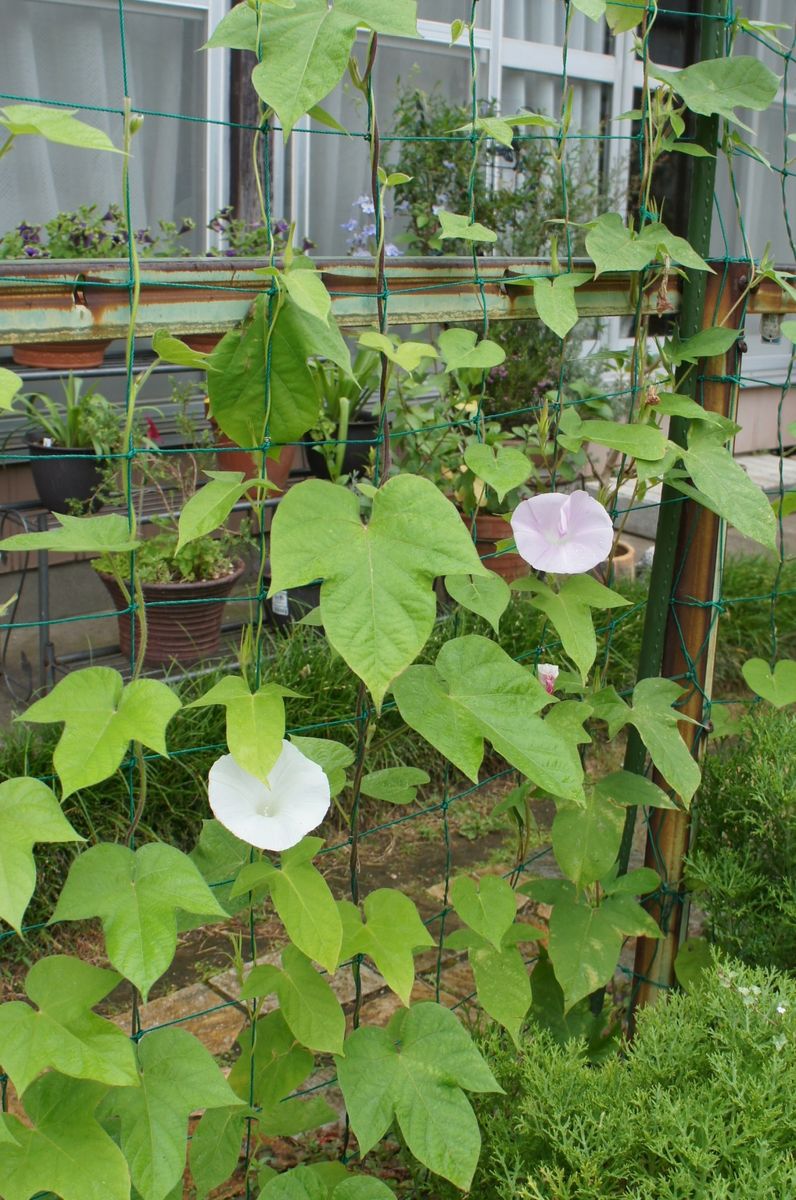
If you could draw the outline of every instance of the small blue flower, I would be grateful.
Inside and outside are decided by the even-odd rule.
[[[372,198],[364,194],[361,195],[354,201],[352,206],[358,206],[363,214],[367,215],[371,215],[375,213],[375,207]]]
[[[346,231],[352,233],[356,231],[358,227],[358,218],[353,217],[340,225],[341,228]]]
[[[365,237],[376,237],[376,224],[369,224],[364,226],[362,232]]]
[[[393,243],[387,243],[385,246],[385,257],[398,257],[403,256],[403,251]]]

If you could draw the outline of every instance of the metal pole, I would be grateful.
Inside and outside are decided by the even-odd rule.
[[[663,485],[641,647],[637,670],[637,680],[660,675],[682,510],[682,495],[667,485]],[[709,256],[719,130],[718,117],[696,118],[695,140],[715,157],[692,159],[691,195],[688,240],[705,259]],[[679,329],[682,339],[696,334],[703,327],[707,278],[704,273],[692,271],[684,287]],[[718,18],[725,13],[726,0],[702,0],[701,60],[722,57],[724,25]],[[636,774],[643,774],[646,766],[646,750],[636,730],[630,729],[623,769]],[[627,872],[633,842],[637,809],[628,809],[618,862],[620,873]],[[677,385],[678,392],[694,397],[696,393],[696,373],[685,368]],[[682,446],[686,442],[687,420],[675,417],[670,424],[670,438]]]
[[[676,552],[677,574],[666,625],[661,674],[686,681],[689,691],[679,710],[698,724],[680,724],[683,739],[696,757],[704,745],[704,704],[711,691],[717,625],[715,604],[720,594],[721,561],[719,553],[723,523],[719,517],[691,499],[683,504]],[[639,983],[635,999],[637,1005],[653,1004],[664,990],[674,984],[674,960],[680,945],[684,911],[683,865],[689,839],[690,819],[689,812],[655,809],[649,817],[645,864],[663,875],[662,889],[644,905],[664,931],[663,940],[639,938],[636,947],[635,973]],[[701,361],[703,408],[729,418],[734,415],[741,350],[737,345],[724,355]],[[706,294],[706,324],[719,324],[728,317],[747,283],[746,267],[736,263],[710,277]],[[654,780],[665,787],[663,779],[655,772]]]

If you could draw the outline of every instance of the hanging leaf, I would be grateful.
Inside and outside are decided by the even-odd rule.
[[[36,881],[36,866],[32,848],[36,843],[56,843],[79,842],[84,840],[67,820],[50,788],[40,781],[32,778],[14,778],[0,783],[0,844],[2,851],[0,858],[0,917],[20,933],[25,911],[34,892]]]
[[[595,264],[595,277],[605,271],[640,271],[654,262],[661,262],[668,259],[677,264],[699,270],[710,270],[709,266],[693,249],[685,239],[671,233],[662,223],[656,222],[647,225],[638,233],[625,226],[622,216],[617,213],[605,213],[590,224],[585,243],[587,252]]]
[[[261,100],[276,113],[282,127],[285,141],[299,119],[329,94],[343,77],[356,35],[357,21],[348,12],[329,8],[325,0],[304,0],[292,10],[267,10],[264,16],[261,60],[252,72],[252,83]]]
[[[194,1129],[190,1144],[190,1162],[191,1174],[195,1183],[197,1200],[204,1200],[208,1193],[225,1182],[233,1173],[237,1167],[241,1152],[242,1140],[248,1118],[256,1116],[256,1112],[237,1102],[234,1106],[207,1109]]]
[[[113,1089],[103,1107],[104,1115],[118,1119],[121,1148],[130,1166],[132,1181],[142,1200],[165,1200],[182,1178],[185,1167],[189,1116],[196,1109],[226,1108],[239,1102],[208,1050],[186,1030],[178,1028],[161,1028],[147,1034],[136,1047],[139,1070],[138,1086]]]
[[[230,880],[234,880],[241,868],[250,861],[251,847],[239,839],[215,819],[204,819],[199,839],[189,857],[199,871],[203,879],[212,887],[214,896],[229,915],[233,915],[242,909],[248,907],[249,901],[246,895],[233,901],[230,897],[231,885]]]
[[[430,777],[426,771],[413,767],[393,767],[366,774],[361,781],[360,789],[363,794],[386,803],[403,805],[411,803],[416,799],[417,788],[426,785],[430,782]]]
[[[558,592],[542,581],[530,576],[514,582],[514,589],[529,594],[531,604],[545,614],[556,629],[565,652],[577,666],[584,682],[594,662],[597,648],[591,609],[609,609],[626,606],[631,602],[587,575],[573,575],[565,579]]]
[[[417,369],[425,359],[437,359],[437,353],[433,346],[425,342],[411,341],[403,341],[395,335],[390,335],[369,331],[362,334],[358,341],[359,346],[377,350],[389,360],[410,373]]]
[[[134,550],[140,544],[131,533],[127,517],[116,514],[102,516],[76,517],[65,514],[53,514],[61,527],[41,532],[14,535],[0,541],[0,551],[51,551],[71,554],[80,553],[97,553],[101,554],[122,553]]]
[[[556,893],[549,924],[548,950],[557,980],[563,991],[566,1012],[580,1000],[609,983],[618,964],[624,939],[630,936],[661,937],[660,931],[654,921],[632,897],[622,895],[605,897],[597,907],[592,906],[584,894],[577,898],[574,886],[569,884],[570,891]],[[520,888],[541,901],[541,890],[535,883]]]
[[[480,1150],[480,1137],[475,1115],[462,1089],[477,1092],[492,1092],[501,1090],[471,1039],[452,1012],[436,1004],[419,1003],[392,1021],[388,1029],[357,1028],[346,1041],[345,1056],[336,1060],[338,1076],[361,1155],[365,1156],[396,1120],[410,1151],[428,1168],[466,1191],[472,1181]]]
[[[341,12],[349,15],[358,25],[367,27],[378,33],[399,37],[417,37],[417,0],[335,0],[335,5]]]
[[[621,3],[607,3],[605,7],[606,20],[611,32],[615,35],[630,31],[638,25],[648,10],[648,0],[621,0]]]
[[[754,693],[779,709],[796,702],[796,660],[782,660],[777,662],[772,670],[767,662],[759,658],[753,658],[742,664],[742,672],[745,682]]]
[[[515,893],[507,881],[499,877],[486,875],[481,878],[478,885],[468,876],[458,876],[452,882],[450,892],[450,902],[462,921],[497,950],[502,947],[504,936],[514,924],[517,906]]]
[[[333,973],[339,962],[343,932],[335,901],[324,877],[310,861],[323,846],[323,838],[305,837],[299,844],[281,854],[281,870],[265,860],[244,867],[232,889],[232,898],[247,892],[257,885],[264,884],[268,889],[277,912],[292,942],[306,955],[323,966],[329,973]]]
[[[257,18],[254,8],[249,5],[247,0],[243,0],[224,15],[203,47],[203,49],[220,48],[257,52]]]
[[[188,500],[179,515],[177,552],[190,543],[213,532],[223,525],[235,505],[254,484],[239,471],[206,471],[211,482],[199,488]],[[265,480],[263,486],[274,487]]]
[[[293,945],[288,945],[282,952],[283,971],[271,965],[255,966],[245,980],[241,995],[241,999],[251,999],[276,993],[281,1013],[294,1036],[301,1045],[321,1053],[339,1054],[343,1052],[343,1040],[345,1032],[345,1017],[339,1002],[327,981],[313,967],[309,959]]]
[[[495,643],[476,634],[447,641],[440,651],[435,665],[410,666],[396,681],[392,689],[402,718],[475,783],[484,753],[484,738],[513,766],[553,795],[576,799],[582,796],[582,770],[575,743],[569,742],[537,715],[551,700],[534,675],[515,662]]]
[[[374,496],[369,525],[362,525],[357,495],[326,481],[309,480],[291,489],[280,503],[273,521],[271,540],[271,594],[322,579],[320,609],[329,642],[369,688],[378,707],[393,678],[415,658],[431,633],[436,613],[434,578],[449,573],[486,574],[459,514],[430,481],[409,474],[391,478]]]
[[[727,58],[710,59],[698,62],[682,70],[670,71],[656,67],[652,69],[652,76],[666,83],[677,93],[692,112],[703,115],[718,115],[742,125],[735,113],[737,107],[761,111],[767,109],[776,97],[781,79],[757,57],[740,55]]]
[[[0,368],[0,411],[6,411],[12,407],[13,400],[23,385],[23,381],[20,376],[6,368]]]
[[[681,945],[674,962],[675,976],[679,985],[686,991],[690,991],[699,980],[705,971],[709,970],[712,965],[712,957],[710,943],[705,938],[689,938]]]
[[[595,794],[625,807],[644,806],[670,809],[678,807],[664,791],[646,777],[623,770],[619,770],[601,778],[594,785]]]
[[[687,450],[682,451],[682,458],[698,492],[706,497],[712,509],[741,533],[768,548],[776,551],[777,539],[777,525],[773,511],[764,492],[753,482],[724,445],[723,432],[703,423],[693,425],[689,433]],[[673,479],[674,486],[689,494],[680,481]]]
[[[516,113],[497,116],[482,116],[451,131],[455,133],[475,130],[509,148],[513,146],[516,127],[533,127],[553,129],[557,128],[557,123],[548,117],[526,111]],[[459,38],[454,38],[452,25],[451,45]]]
[[[111,776],[121,764],[132,739],[140,742],[164,757],[169,757],[164,734],[168,723],[181,706],[177,695],[164,683],[149,679],[137,679],[125,686],[121,675],[110,667],[90,667],[61,678],[49,694],[34,702],[20,718],[26,722],[49,724],[63,722],[64,728],[53,755],[53,764],[62,784],[64,800],[79,789],[101,782]]]
[[[687,805],[700,783],[700,769],[678,731],[678,721],[686,719],[671,708],[683,691],[677,682],[659,678],[649,678],[640,681],[633,691],[633,705],[628,717],[629,722],[635,726],[650,755],[653,763],[669,785]]]
[[[55,1194],[63,1200],[130,1200],[130,1176],[124,1156],[112,1138],[100,1127],[95,1114],[98,1105],[107,1092],[107,1085],[70,1078],[51,1072],[36,1081],[25,1094],[24,1105],[32,1127],[5,1112],[0,1117],[0,1141],[0,1193],[5,1200],[26,1200],[38,1193]]]
[[[365,955],[371,959],[389,987],[397,994],[405,1005],[409,1005],[415,977],[414,954],[418,950],[435,944],[411,899],[398,890],[382,888],[370,893],[364,901],[364,922],[357,907],[349,901],[338,901],[344,934],[342,956],[345,960],[357,954]]]
[[[351,375],[350,354],[335,322],[319,320],[286,296],[275,319],[270,341],[270,372],[267,387],[266,374],[268,315],[268,296],[259,296],[255,302],[243,328],[227,333],[208,360],[214,368],[207,381],[211,414],[223,432],[238,445],[247,448],[262,446],[266,432],[273,443],[280,445],[299,441],[318,420],[319,402],[313,373],[307,362],[318,357],[328,358]]]
[[[684,362],[697,363],[699,359],[723,355],[732,347],[741,335],[741,330],[717,326],[702,331],[681,342],[677,334],[667,341],[665,347],[665,358],[672,366],[679,366]]]
[[[472,330],[457,327],[448,329],[440,333],[438,340],[441,353],[446,365],[445,369],[446,373],[462,369],[488,370],[505,362],[506,354],[503,348],[495,342],[487,339],[478,340],[476,332]]]
[[[83,148],[121,153],[105,133],[75,117],[77,111],[31,104],[19,104],[0,107],[0,124],[11,136],[38,135],[52,142]]]
[[[238,675],[226,675],[202,696],[190,703],[186,708],[201,708],[218,705],[224,706],[226,711],[226,737],[229,750],[236,762],[253,776],[267,783],[269,775],[281,753],[285,729],[284,697],[297,695],[293,691],[273,683],[264,683],[253,694],[245,678]]]
[[[248,1102],[250,1094],[259,1111],[258,1119],[259,1131],[267,1137],[294,1136],[335,1119],[337,1115],[320,1095],[304,1099],[291,1096],[312,1075],[315,1057],[298,1043],[278,1008],[258,1019],[254,1027],[246,1025],[238,1040],[240,1052],[230,1071],[229,1083],[238,1096]],[[252,1063],[252,1038],[255,1043]]]
[[[537,278],[533,280],[534,303],[540,320],[561,338],[565,337],[578,321],[578,312],[573,290],[592,278],[590,273],[572,272],[552,279]]]
[[[104,843],[90,847],[73,862],[50,922],[82,920],[99,917],[103,925],[107,955],[113,967],[138,988],[145,1000],[152,985],[166,970],[174,957],[177,941],[177,912],[181,910],[200,915],[208,922],[226,915],[192,861],[176,848],[162,843],[145,844],[135,852],[119,844]]]
[[[90,1011],[121,982],[121,976],[65,955],[56,955],[38,960],[30,967],[25,980],[25,992],[34,1007],[18,1000],[0,1005],[0,1064],[20,1097],[39,1075],[50,1068],[62,1074],[114,1086],[132,1085],[138,1081],[131,1040],[114,1024]]]
[[[552,828],[552,843],[556,860],[564,874],[579,887],[587,886],[601,879],[615,861],[621,843],[625,820],[624,810],[595,790],[587,793],[585,807],[558,805]]]
[[[200,370],[213,370],[208,354],[193,349],[182,340],[168,334],[164,329],[160,329],[155,332],[152,341],[152,349],[160,359],[172,364]]]
[[[469,214],[455,214],[441,209],[436,213],[441,229],[439,236],[440,240],[451,239],[459,239],[471,242],[479,242],[494,243],[497,239],[497,234],[479,222],[470,220]]]
[[[508,606],[511,598],[511,591],[507,582],[494,572],[490,571],[488,576],[449,575],[444,578],[445,588],[452,600],[487,620],[498,635],[500,618]]]
[[[291,740],[304,755],[322,767],[330,782],[330,793],[333,797],[343,790],[347,783],[346,770],[355,762],[355,753],[351,748],[331,739],[292,735]]]
[[[494,447],[481,443],[472,443],[466,449],[464,455],[465,464],[477,476],[495,490],[499,502],[503,501],[508,492],[524,484],[532,474],[533,468],[527,457],[517,448],[500,446]]]
[[[320,274],[314,269],[294,269],[283,273],[282,280],[290,297],[299,308],[323,322],[327,322],[330,318],[332,301]]]

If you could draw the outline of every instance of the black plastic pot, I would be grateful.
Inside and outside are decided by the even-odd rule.
[[[355,472],[362,473],[369,463],[371,451],[378,433],[378,418],[374,417],[369,419],[354,421],[349,424],[347,440],[343,458],[342,474],[350,475]],[[313,474],[318,478],[327,480],[331,478],[325,457],[322,452],[310,445],[306,445],[306,454],[308,465]]]
[[[311,584],[276,593],[266,599],[266,612],[269,620],[276,628],[286,630],[320,604],[320,584]]]
[[[87,507],[91,501],[91,509],[100,508],[100,503],[92,499],[102,481],[102,473],[105,460],[87,451],[47,445],[32,435],[28,440],[28,449],[32,457],[31,468],[36,489],[42,504],[52,512],[65,513],[70,512],[70,501]]]

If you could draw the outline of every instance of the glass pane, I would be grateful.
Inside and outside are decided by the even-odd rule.
[[[565,7],[561,0],[508,0],[504,8],[505,36],[525,40],[561,46],[563,42],[565,23]],[[607,29],[604,21],[593,22],[579,12],[573,12],[570,27],[570,48],[605,53]]]
[[[437,166],[432,173],[437,183],[445,179],[445,163],[457,160],[451,169],[460,185],[466,178],[466,169],[458,169],[463,145],[469,154],[469,146],[454,134],[450,159],[445,139],[457,126],[468,120],[469,92],[469,56],[466,50],[419,44],[403,47],[381,46],[377,60],[376,102],[382,136],[382,160],[396,167],[407,167],[406,134],[395,130],[419,129],[430,116],[433,129],[441,132],[429,136],[428,149]],[[362,136],[366,128],[366,111],[362,98],[348,86],[339,87],[323,106],[348,129],[360,137],[313,134],[310,141],[309,232],[320,255],[340,255],[365,250],[370,241],[371,215],[357,203],[359,197],[370,197],[370,172],[367,143]],[[402,221],[399,214],[388,225],[387,238],[401,246]],[[424,95],[417,100],[426,115],[414,122],[412,93],[418,88]],[[481,53],[481,95],[486,87],[486,55]],[[396,112],[401,94],[404,98],[405,124]],[[448,207],[448,200],[441,193],[429,201]],[[409,173],[418,176],[415,159]],[[400,202],[400,187],[394,197]],[[460,192],[453,186],[453,196]]]
[[[72,0],[0,0],[0,76],[3,92],[37,100],[120,109],[124,93],[117,3],[112,0],[90,4]],[[196,52],[208,36],[205,11],[161,4],[156,7],[128,0],[124,7],[129,87],[134,108],[204,117],[206,109],[205,73]],[[24,221],[37,224],[51,220],[57,213],[96,203],[102,215],[110,203],[121,203],[121,160],[119,156],[52,145],[30,136],[16,143],[0,174],[0,234]],[[130,175],[134,225],[156,228],[160,220],[196,219],[199,225],[198,242],[202,243],[206,167],[205,130],[201,124],[148,115],[136,140]],[[87,112],[80,115],[109,134],[117,146],[121,144],[122,122],[119,113]]]
[[[423,19],[449,23],[458,18],[469,23],[472,5],[470,0],[419,0],[418,7],[418,16]],[[491,12],[490,14],[491,0],[479,0],[476,18],[476,26],[482,28],[489,28]]]

